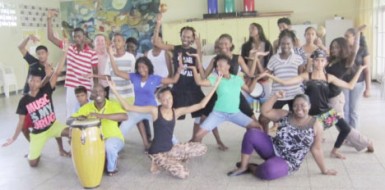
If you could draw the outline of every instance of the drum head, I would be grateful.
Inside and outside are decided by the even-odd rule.
[[[76,120],[72,122],[71,127],[78,128],[84,128],[91,127],[100,126],[100,120],[98,119],[88,119],[84,120]]]
[[[260,83],[256,83],[256,84],[253,90],[250,94],[251,97],[256,98],[260,97],[263,93],[263,87]]]

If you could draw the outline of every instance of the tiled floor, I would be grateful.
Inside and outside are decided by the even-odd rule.
[[[102,183],[98,189],[291,189],[295,190],[304,189],[316,190],[321,189],[385,189],[385,150],[382,146],[385,142],[385,100],[380,100],[378,89],[374,88],[372,97],[368,99],[363,99],[361,110],[361,132],[372,138],[375,144],[375,154],[370,154],[362,152],[358,153],[348,147],[343,147],[342,152],[348,157],[345,161],[329,158],[329,152],[333,145],[336,135],[336,130],[332,129],[325,132],[326,141],[323,147],[326,158],[325,161],[328,167],[338,170],[338,176],[322,176],[310,153],[303,163],[299,171],[292,175],[275,181],[263,181],[250,175],[246,175],[235,177],[227,177],[226,173],[234,168],[234,163],[240,159],[240,144],[244,130],[229,123],[224,124],[219,128],[223,140],[230,148],[227,152],[218,151],[213,137],[210,133],[204,140],[210,149],[204,157],[190,160],[187,164],[190,171],[190,177],[185,180],[176,179],[163,172],[157,175],[152,175],[149,170],[150,161],[143,152],[143,148],[137,129],[132,130],[126,141],[126,145],[120,158],[118,175],[113,177],[103,176]],[[50,140],[44,148],[39,168],[30,168],[24,155],[28,152],[28,143],[21,134],[16,142],[9,147],[0,149],[0,190],[17,189],[82,189],[75,173],[71,159],[59,157],[55,140]],[[17,123],[18,116],[14,113],[20,96],[14,95],[9,98],[0,97],[0,142],[3,143],[8,137],[12,135]],[[192,130],[192,120],[178,121],[175,133],[181,141],[189,140]],[[59,86],[54,95],[56,112],[60,121],[64,121],[64,88]],[[257,162],[262,162],[255,154],[253,160]],[[69,146],[65,143],[67,150]]]

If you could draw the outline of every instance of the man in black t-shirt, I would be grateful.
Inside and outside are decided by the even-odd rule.
[[[22,41],[18,47],[19,50],[24,58],[28,64],[29,68],[28,69],[28,73],[24,87],[23,92],[24,95],[28,94],[29,92],[28,78],[31,71],[31,70],[40,71],[41,73],[43,78],[45,77],[46,73],[46,69],[50,69],[51,65],[48,61],[48,50],[45,46],[41,45],[36,48],[35,52],[38,58],[36,58],[29,53],[26,48],[27,45],[29,41],[31,41],[35,43],[39,41],[37,37],[33,35],[29,35],[27,38]],[[30,141],[30,132],[29,128],[31,128],[33,124],[31,118],[27,113],[25,116],[24,125],[22,129],[23,134],[28,141]],[[61,137],[56,138],[56,139],[58,146],[60,155],[65,157],[70,155],[63,149],[62,141]],[[48,67],[45,66],[47,65]]]
[[[173,55],[173,65],[176,69],[179,63],[178,58],[180,54],[182,56],[183,64],[186,68],[192,66],[196,66],[202,78],[204,78],[204,69],[202,64],[196,64],[198,63],[196,59],[192,54],[199,54],[199,57],[201,57],[201,46],[199,37],[197,36],[194,28],[187,26],[183,27],[180,31],[181,45],[175,45],[165,44],[160,40],[159,35],[155,35],[155,34],[159,34],[159,29],[161,24],[162,16],[163,15],[159,14],[157,20],[157,25],[154,32],[154,42],[154,46],[167,51],[172,51]],[[190,106],[199,102],[205,97],[200,87],[195,82],[192,70],[190,69],[185,69],[181,74],[180,72],[180,77],[177,83],[173,85],[172,89],[173,95],[173,107],[176,108]],[[200,120],[202,113],[202,109],[191,113],[192,118],[195,118],[192,139],[196,131],[199,129]],[[197,49],[193,48],[192,45],[196,42]],[[183,119],[185,118],[184,114],[177,119]]]
[[[7,140],[8,141],[1,146],[5,147],[13,143],[17,138],[23,128],[26,115],[30,115],[33,125],[31,135],[28,158],[31,167],[36,167],[39,162],[41,152],[47,140],[53,137],[68,136],[68,128],[64,125],[56,121],[56,117],[53,106],[52,96],[56,83],[58,77],[63,67],[65,61],[66,53],[65,53],[56,70],[53,74],[51,69],[47,69],[47,77],[43,78],[45,74],[41,69],[32,69],[29,74],[28,81],[29,89],[29,93],[23,96],[20,101],[16,112],[19,116],[18,124],[13,136]]]

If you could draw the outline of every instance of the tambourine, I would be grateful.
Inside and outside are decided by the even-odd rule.
[[[264,91],[263,87],[260,83],[256,83],[254,88],[250,94],[251,97],[256,99],[259,98],[264,95]]]

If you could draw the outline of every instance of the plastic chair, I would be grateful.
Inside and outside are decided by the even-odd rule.
[[[2,86],[4,90],[4,93],[6,97],[9,97],[10,87],[13,86],[14,86],[14,90],[18,95],[18,90],[16,76],[13,68],[8,66],[4,66],[4,65],[0,63],[0,87]]]

